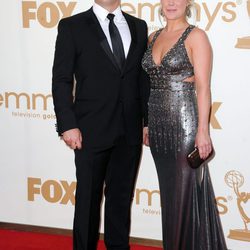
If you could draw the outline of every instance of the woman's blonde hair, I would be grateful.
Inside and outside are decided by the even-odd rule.
[[[186,8],[186,17],[190,18],[192,15],[191,8],[194,7],[194,1],[193,0],[189,0],[189,3]]]

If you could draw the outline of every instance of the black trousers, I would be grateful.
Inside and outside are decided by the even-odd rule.
[[[136,178],[140,159],[142,146],[140,145],[132,146],[127,144],[124,137],[119,137],[114,146],[103,148],[87,149],[75,150],[76,177],[77,179],[76,198],[74,222],[73,233],[73,240],[74,250],[96,250],[99,235],[100,217],[100,209],[103,196],[103,190],[104,188],[105,200],[104,231],[104,240],[108,250],[129,250],[130,213],[131,203],[133,198],[134,188]]]

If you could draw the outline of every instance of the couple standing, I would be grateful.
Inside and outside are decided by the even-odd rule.
[[[196,170],[189,168],[186,159],[187,153],[196,145],[202,158],[206,158],[212,149],[208,126],[210,103],[210,90],[209,83],[211,68],[211,50],[207,37],[203,31],[187,23],[186,16],[190,14],[191,0],[161,0],[162,8],[161,13],[167,21],[166,27],[159,30],[147,37],[147,27],[146,22],[120,11],[120,0],[95,0],[93,7],[86,12],[61,20],[58,27],[53,73],[53,97],[57,119],[58,132],[68,146],[75,151],[76,176],[77,182],[73,237],[74,250],[95,250],[99,236],[100,206],[103,194],[104,183],[105,205],[104,228],[105,232],[104,239],[108,250],[129,250],[130,210],[134,187],[141,155],[142,143],[149,145],[156,165],[161,195],[162,213],[163,243],[165,250],[227,250],[216,206],[208,169],[203,167]],[[76,83],[74,96],[73,94],[74,78]]]

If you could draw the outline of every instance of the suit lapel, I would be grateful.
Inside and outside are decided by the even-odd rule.
[[[89,17],[88,21],[90,29],[94,34],[97,38],[98,42],[99,40],[100,45],[114,66],[116,70],[120,71],[119,67],[117,63],[110,47],[106,37],[99,22],[92,9],[92,7],[89,11]]]
[[[126,72],[131,67],[131,63],[130,63],[133,58],[133,55],[135,51],[137,43],[137,39],[136,26],[134,22],[135,21],[131,19],[130,16],[123,12],[123,14],[128,24],[130,30],[131,36],[131,42],[129,50],[125,64],[123,70],[123,72]]]
[[[121,72],[111,49],[108,42],[106,37],[99,22],[92,9],[92,7],[89,11],[89,16],[88,21],[90,29],[94,34],[96,37],[105,53],[108,57],[117,71]],[[131,36],[131,42],[128,54],[124,66],[122,70],[123,73],[129,70],[131,66],[133,66],[130,62],[132,61],[133,57],[137,44],[137,39],[136,26],[134,22],[131,17],[124,12],[123,13],[123,14],[128,24],[130,30]]]

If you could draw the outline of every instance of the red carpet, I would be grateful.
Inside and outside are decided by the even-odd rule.
[[[72,238],[68,236],[56,235],[38,233],[24,232],[9,230],[0,230],[0,250],[72,250]],[[130,250],[160,250],[160,248],[140,246],[136,245],[132,245]],[[105,247],[103,241],[99,241],[98,250],[105,250]]]

